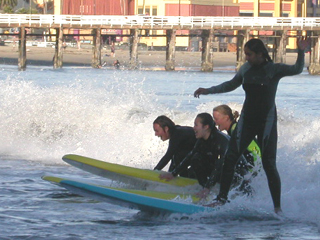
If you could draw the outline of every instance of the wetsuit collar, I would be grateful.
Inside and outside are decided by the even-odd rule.
[[[232,133],[235,128],[236,121],[234,120],[233,120],[227,132],[230,137]]]

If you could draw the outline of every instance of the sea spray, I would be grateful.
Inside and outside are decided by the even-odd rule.
[[[240,88],[230,93],[202,96],[199,100],[193,97],[194,89],[216,85],[233,77],[234,73],[215,72],[211,73],[191,72],[113,71],[102,69],[80,68],[71,68],[65,67],[61,69],[27,67],[26,71],[18,72],[16,68],[4,66],[0,76],[0,100],[1,140],[0,145],[1,175],[1,225],[4,229],[0,235],[4,238],[55,236],[60,239],[72,236],[90,238],[114,236],[141,236],[141,231],[146,239],[152,235],[161,238],[175,235],[182,239],[189,238],[237,238],[260,239],[265,238],[318,239],[319,209],[319,121],[319,77],[302,74],[281,80],[277,96],[279,140],[278,144],[277,163],[282,181],[282,205],[284,217],[280,218],[275,215],[264,171],[252,180],[252,187],[256,190],[252,196],[240,196],[221,208],[218,213],[187,218],[178,216],[173,219],[169,217],[135,218],[135,211],[104,203],[93,202],[89,199],[71,195],[68,191],[43,181],[39,178],[45,174],[81,179],[94,182],[98,179],[107,184],[107,180],[64,164],[61,158],[64,154],[71,153],[81,154],[86,156],[143,168],[153,168],[166,151],[169,142],[163,142],[155,136],[152,127],[152,122],[158,115],[165,114],[174,120],[176,124],[192,126],[196,114],[205,111],[211,113],[213,106],[220,104],[229,104],[233,109],[241,110],[245,92]],[[60,231],[55,231],[58,223]]]

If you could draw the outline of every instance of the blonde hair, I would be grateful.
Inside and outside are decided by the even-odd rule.
[[[223,105],[225,104],[221,105],[220,105],[213,108],[213,111],[216,111],[224,115],[226,115],[230,117],[228,118],[232,121],[236,121],[240,115],[239,116],[239,112],[235,110],[236,111],[232,111],[232,109],[227,105]]]

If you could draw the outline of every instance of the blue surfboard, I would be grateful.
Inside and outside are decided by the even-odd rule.
[[[187,202],[186,204],[186,200],[178,194],[138,190],[122,189],[99,186],[93,184],[80,182],[78,181],[59,178],[48,176],[44,176],[43,179],[51,182],[56,183],[77,194],[113,204],[133,209],[150,212],[169,213],[194,214],[204,212],[212,212],[216,208],[206,207]],[[189,196],[193,201],[196,201],[195,197]]]

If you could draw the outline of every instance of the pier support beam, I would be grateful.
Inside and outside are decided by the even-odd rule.
[[[167,45],[166,46],[166,59],[165,70],[167,71],[171,71],[175,70],[175,52],[176,34],[176,30],[166,30]]]
[[[202,50],[201,61],[202,59],[201,67],[201,71],[206,72],[212,72],[213,70],[213,53],[212,49],[214,37],[214,30],[212,29],[210,30],[203,30],[202,33]]]
[[[237,61],[236,70],[238,71],[242,65],[246,62],[246,58],[244,52],[244,47],[245,43],[249,40],[250,36],[250,31],[248,28],[247,30],[241,31],[238,32],[237,43]]]
[[[320,73],[320,32],[312,32],[312,36],[317,34],[317,37],[311,38],[311,47],[310,60],[310,64],[308,68],[309,74],[314,75],[319,75]]]
[[[131,37],[130,38],[130,56],[129,69],[137,69],[138,67],[138,51],[139,35],[141,30],[137,29],[131,29],[130,32]]]
[[[93,44],[92,48],[93,52],[92,62],[91,66],[94,68],[100,68],[101,66],[101,28],[97,28],[99,29],[94,29],[92,30],[93,40]]]
[[[273,61],[276,63],[286,63],[286,54],[287,36],[287,30],[283,30],[285,31],[276,31],[275,34],[276,36],[280,36],[281,37],[276,37],[275,40],[273,55]]]
[[[56,42],[55,47],[54,64],[54,69],[61,68],[62,68],[63,64],[63,28],[61,27],[56,29]]]
[[[19,71],[23,71],[26,70],[26,32],[25,27],[21,27],[19,33],[19,52],[18,63],[18,67]]]

